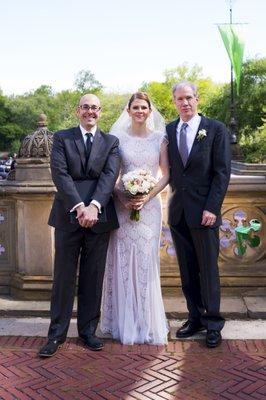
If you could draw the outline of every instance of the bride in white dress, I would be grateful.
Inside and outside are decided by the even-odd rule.
[[[113,126],[111,132],[120,139],[121,165],[121,172],[115,190],[115,202],[120,228],[112,232],[110,240],[107,258],[104,282],[100,328],[103,333],[111,334],[113,338],[119,340],[124,344],[144,343],[155,344],[163,344],[167,343],[168,328],[162,298],[160,279],[159,243],[160,239],[162,217],[161,212],[161,201],[159,193],[167,184],[169,179],[169,171],[167,153],[167,141],[165,137],[165,125],[162,117],[156,109],[152,107],[148,97],[145,93],[139,92],[131,96],[127,107]],[[121,177],[128,172],[137,169],[143,169],[151,171],[152,175],[158,178],[158,182],[155,187],[148,195],[136,198],[130,198],[125,195],[122,185]],[[140,221],[133,221],[129,218],[131,209],[140,209]]]

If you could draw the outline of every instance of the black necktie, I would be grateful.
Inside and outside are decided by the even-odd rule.
[[[92,140],[93,136],[92,133],[86,133],[87,138],[86,143],[86,155],[88,159],[91,151],[92,144]]]
[[[188,125],[187,123],[183,123],[180,130],[179,143],[179,152],[184,166],[185,166],[189,155],[187,143],[187,134],[186,130]]]

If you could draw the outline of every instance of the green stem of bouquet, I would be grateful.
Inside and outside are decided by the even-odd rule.
[[[139,221],[140,219],[140,210],[132,210],[130,214],[130,219],[135,221]]]

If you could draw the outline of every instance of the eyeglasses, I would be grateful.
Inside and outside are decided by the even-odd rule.
[[[101,109],[101,107],[100,106],[92,105],[91,106],[87,104],[83,104],[85,105],[80,105],[79,108],[85,111],[91,111],[89,110],[96,112],[100,111]]]

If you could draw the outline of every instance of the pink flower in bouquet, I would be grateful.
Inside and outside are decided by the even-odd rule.
[[[150,193],[152,189],[153,189],[157,182],[155,178],[152,175],[150,171],[142,169],[131,171],[122,176],[122,180],[125,192],[130,196],[142,195]],[[132,220],[139,221],[140,217],[140,210],[132,210],[130,214],[130,219]]]

